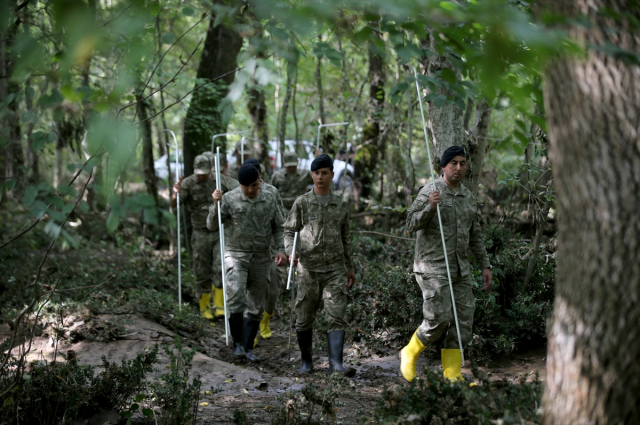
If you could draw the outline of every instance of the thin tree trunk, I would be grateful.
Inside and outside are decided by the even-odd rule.
[[[213,134],[225,133],[228,123],[223,120],[223,115],[219,108],[221,103],[228,91],[228,85],[234,81],[235,74],[231,73],[221,80],[204,86],[194,92],[184,122],[183,151],[185,175],[193,174],[193,161],[195,156],[210,149],[211,141]],[[196,85],[208,80],[218,77],[237,68],[237,56],[242,46],[242,38],[235,28],[228,27],[223,24],[214,26],[216,15],[212,14],[197,74]],[[215,140],[224,146],[225,141],[219,139]]]
[[[279,139],[280,155],[282,163],[281,166],[284,167],[285,138],[286,128],[286,119],[293,88],[292,85],[292,77],[291,73],[295,71],[294,65],[288,65],[287,70],[286,91],[281,110],[280,120],[280,126],[278,132]]]
[[[322,71],[321,67],[322,63],[321,58],[317,58],[316,76],[317,90],[318,94],[319,110],[320,124],[326,124],[326,117],[324,107],[324,96],[322,84]],[[318,41],[321,42],[322,40],[322,36],[320,33],[318,36]],[[322,145],[322,143],[319,144]]]
[[[484,98],[476,104],[475,112],[467,144],[468,162],[467,173],[465,179],[465,184],[475,196],[478,192],[482,169],[487,152],[489,128],[492,110]]]
[[[545,194],[546,198],[543,205],[535,218],[536,226],[536,232],[532,242],[532,248],[524,280],[524,287],[527,288],[534,273],[538,255],[539,247],[547,220],[547,218],[552,202],[551,191],[552,185],[549,181]]]
[[[253,123],[254,157],[264,164],[267,164],[269,160],[268,155],[268,143],[269,139],[267,121],[267,110],[265,97],[263,87],[258,86],[254,78],[248,92],[248,107]]]
[[[295,131],[295,146],[296,152],[299,156],[300,154],[299,129],[297,116],[296,101],[298,73],[296,72],[294,83],[292,98],[292,111],[294,123]]]
[[[413,196],[415,181],[415,172],[411,153],[412,145],[412,136],[413,128],[412,124],[413,118],[413,90],[407,90],[407,139],[404,151],[405,179],[404,189],[405,195],[405,206],[410,207],[413,202]],[[408,71],[408,67],[404,68]]]
[[[153,141],[151,127],[151,121],[147,119],[149,115],[148,112],[149,106],[143,99],[143,93],[141,92],[136,95],[138,103],[136,105],[139,118],[142,122],[140,126],[140,134],[142,141],[142,157],[144,181],[147,193],[152,196],[157,205],[157,189],[154,164],[153,147]]]
[[[640,424],[640,361],[640,298],[640,146],[639,142],[640,104],[640,67],[623,61],[611,52],[640,52],[640,40],[633,24],[640,19],[640,6],[616,0],[547,0],[543,3],[554,16],[581,17],[580,22],[566,29],[577,44],[588,48],[587,54],[558,58],[547,68],[545,82],[545,109],[547,116],[557,202],[558,232],[558,264],[554,311],[549,333],[546,388],[543,400],[545,424]]]

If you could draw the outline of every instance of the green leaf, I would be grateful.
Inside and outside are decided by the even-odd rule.
[[[441,95],[437,95],[433,100],[434,106],[438,108],[442,107],[444,104],[447,98]]]
[[[79,248],[79,244],[78,242],[67,230],[63,229],[62,228],[62,232],[61,232],[63,236],[74,249],[78,249]]]
[[[148,224],[155,225],[158,223],[158,216],[156,208],[145,208],[143,211],[143,221]]]
[[[153,419],[153,413],[152,409],[147,408],[143,408],[142,411],[143,415],[147,418],[149,419]]]
[[[352,38],[353,42],[357,44],[361,44],[367,41],[371,35],[372,34],[372,30],[371,28],[367,26],[362,29],[354,34],[353,34]]]
[[[172,33],[166,33],[161,37],[161,41],[165,44],[172,44],[175,40],[175,35]]]
[[[46,234],[54,239],[57,239],[61,233],[62,227],[56,223],[52,221],[49,221],[45,227],[44,231]]]
[[[193,11],[195,10],[189,7],[186,7],[182,9],[182,14],[186,16],[193,16],[195,12]]]
[[[137,396],[136,394],[135,400],[138,404],[139,403],[144,400],[145,396],[145,394],[138,394]]]
[[[410,88],[409,87],[408,83],[404,82],[398,84],[391,88],[389,92],[389,96],[392,96],[398,93],[404,92],[408,90]]]
[[[25,193],[22,199],[22,203],[26,208],[30,208],[32,206],[36,199],[38,195],[38,189],[34,186],[30,186],[26,188]]]
[[[455,84],[457,80],[457,76],[456,76],[455,72],[450,69],[445,68],[441,71],[441,75],[442,79],[450,83],[451,84]]]
[[[17,180],[15,179],[9,179],[5,180],[4,188],[8,191],[10,191],[15,187]]]
[[[107,219],[106,224],[107,230],[111,233],[113,233],[117,228],[119,224],[119,218],[117,214],[115,214],[115,211],[111,211]]]
[[[48,138],[46,133],[39,131],[32,133],[31,138],[31,146],[34,151],[36,151],[40,150],[46,145]]]
[[[54,88],[50,93],[45,95],[40,98],[39,104],[42,108],[46,108],[54,106],[60,104],[64,99],[58,90]]]

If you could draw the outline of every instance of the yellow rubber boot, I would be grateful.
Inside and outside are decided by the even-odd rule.
[[[443,369],[443,374],[445,378],[452,382],[463,381],[464,379],[461,373],[461,363],[462,359],[460,349],[442,349],[441,352],[442,365]]]
[[[408,382],[412,382],[416,377],[416,364],[420,353],[427,347],[421,343],[417,336],[417,330],[415,331],[408,345],[403,348],[400,353],[401,361],[400,369],[403,376]]]
[[[263,313],[263,318],[260,323],[259,327],[260,335],[263,339],[268,339],[272,337],[272,333],[270,329],[270,320],[272,316],[266,312]]]
[[[214,288],[214,295],[213,300],[214,310],[214,314],[215,318],[224,317],[224,296],[222,288]]]
[[[210,305],[211,295],[210,293],[205,293],[200,296],[199,301],[201,316],[206,319],[213,319],[213,318]]]
[[[258,344],[258,336],[256,335],[254,342],[254,349]]]

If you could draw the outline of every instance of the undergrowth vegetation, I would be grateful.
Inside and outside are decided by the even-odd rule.
[[[493,269],[493,285],[488,291],[482,291],[482,276],[476,262],[472,263],[472,280],[476,302],[472,345],[468,349],[471,358],[484,363],[494,354],[506,353],[544,342],[546,333],[546,320],[552,310],[556,261],[555,248],[550,244],[542,249],[545,254],[539,257],[532,280],[525,286],[524,281],[531,245],[501,224],[484,225],[485,243]],[[384,349],[399,349],[406,343],[422,320],[422,295],[413,275],[413,242],[357,235],[354,240],[354,255],[358,270],[358,283],[350,290],[349,319],[351,326],[355,352],[363,356]],[[323,334],[327,325],[319,314],[319,335]],[[440,347],[437,343],[428,349],[435,353]]]

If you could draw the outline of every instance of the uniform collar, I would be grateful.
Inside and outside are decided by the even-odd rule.
[[[443,176],[439,176],[441,177],[436,181],[440,183],[439,186],[443,188],[442,191],[452,196],[465,196],[466,194],[465,188],[463,184],[461,183],[456,193],[445,181]]]

